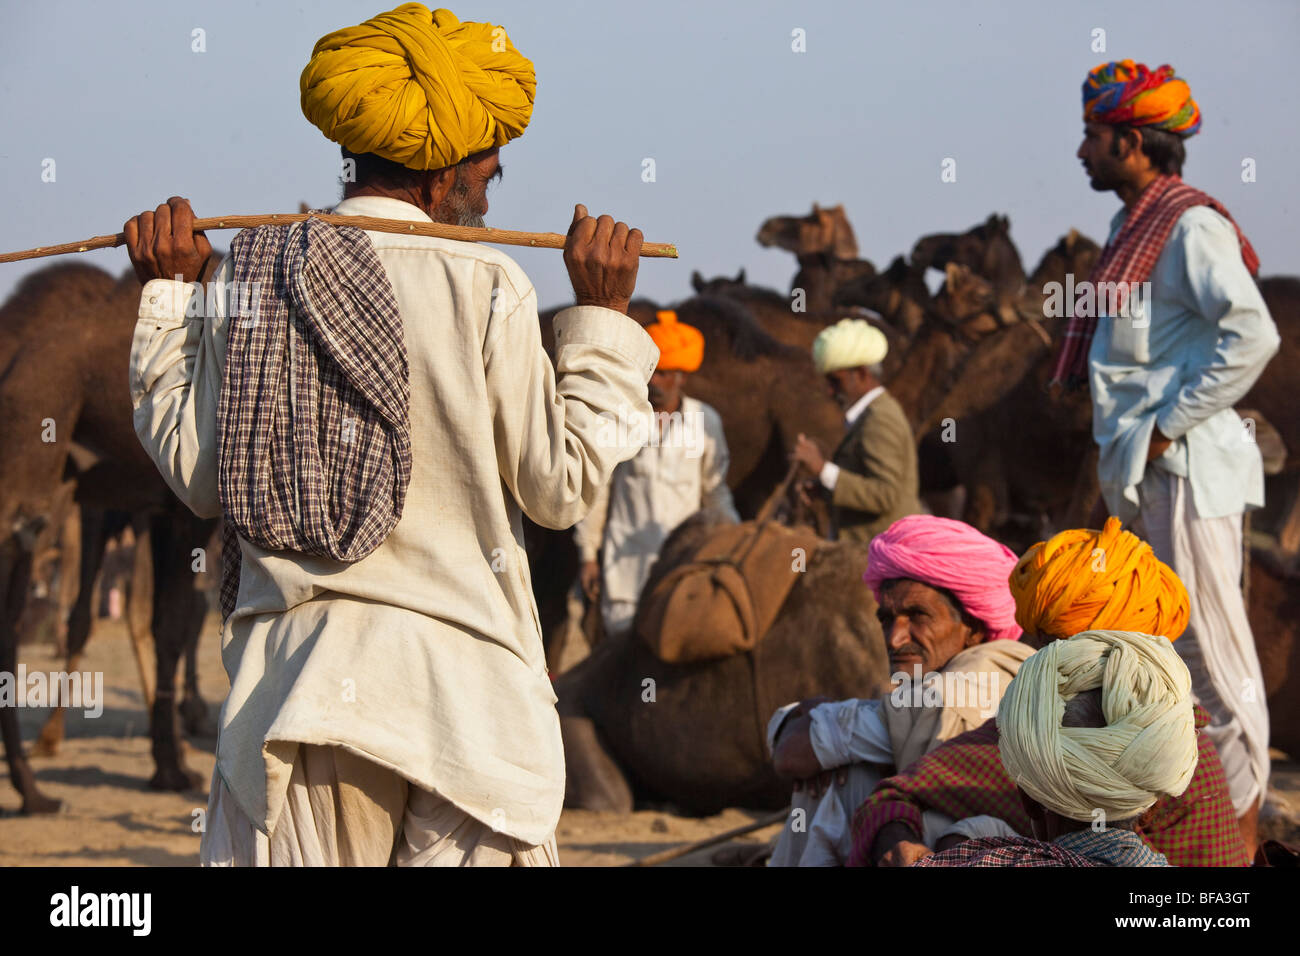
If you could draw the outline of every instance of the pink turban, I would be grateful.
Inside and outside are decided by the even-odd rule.
[[[943,588],[954,594],[967,612],[985,624],[989,640],[1017,640],[1023,632],[1015,620],[1016,606],[1009,587],[1009,577],[1017,562],[1017,556],[1008,548],[963,522],[945,518],[919,514],[901,518],[870,541],[868,567],[863,579],[879,602],[882,581],[898,578],[912,579],[933,587]]]

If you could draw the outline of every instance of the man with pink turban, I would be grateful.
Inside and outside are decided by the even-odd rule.
[[[898,520],[871,541],[865,583],[875,598],[894,681],[894,689],[878,698],[830,702],[821,697],[780,708],[769,723],[768,738],[777,772],[794,781],[793,812],[776,845],[770,866],[828,866],[845,864],[852,847],[852,815],[890,768],[901,769],[945,740],[979,726],[995,713],[1001,696],[1033,648],[1023,642],[1007,580],[1018,559],[1009,549],[960,521],[926,515],[911,515]],[[926,817],[927,830],[940,837],[954,821],[937,813]],[[981,821],[963,821],[966,837],[1000,835],[1001,829],[983,830]]]

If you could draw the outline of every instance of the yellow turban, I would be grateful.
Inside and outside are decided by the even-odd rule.
[[[1179,796],[1186,790],[1197,764],[1198,753],[1189,671],[1168,641],[1148,634],[1095,629],[1049,644],[1026,660],[1001,700],[997,717],[1000,757],[1010,779],[1046,808],[1071,820],[1092,821],[1099,809],[1109,821],[1127,820],[1144,812],[1162,795]],[[1066,702],[1082,692],[1100,688],[1105,727],[1061,727]]]
[[[484,23],[462,23],[446,8],[431,12],[422,4],[408,3],[356,26],[339,30],[320,38],[300,78],[301,104],[305,116],[329,138],[354,153],[372,153],[416,170],[438,169],[456,164],[473,153],[500,146],[523,133],[530,120],[536,87],[533,64],[515,49],[503,28]]]
[[[845,318],[820,332],[814,341],[812,349],[814,364],[819,375],[843,369],[874,365],[882,361],[888,352],[888,341],[882,332],[865,320]]]
[[[1150,545],[1122,528],[1119,520],[1110,516],[1101,532],[1083,529],[1067,530],[1030,548],[1019,561],[1008,579],[1016,605],[1016,621],[1027,633],[1062,638],[1093,628],[1133,630],[1177,640],[1188,624],[1189,595],[1176,573],[1156,557]]]
[[[664,310],[656,313],[657,322],[646,327],[647,332],[660,350],[660,358],[657,366],[659,370],[679,370],[693,373],[701,366],[704,350],[704,338],[697,328],[678,322],[675,311]]]

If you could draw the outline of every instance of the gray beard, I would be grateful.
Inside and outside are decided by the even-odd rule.
[[[473,211],[469,204],[467,190],[463,191],[454,188],[448,197],[448,205],[456,217],[456,225],[464,227],[485,228],[485,221],[483,216]]]

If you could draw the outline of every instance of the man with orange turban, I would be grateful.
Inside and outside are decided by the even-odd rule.
[[[1109,239],[1088,281],[1080,284],[1053,378],[1067,387],[1089,382],[1100,486],[1108,512],[1140,529],[1160,557],[1186,582],[1191,599],[1188,632],[1177,648],[1192,674],[1195,695],[1212,717],[1209,731],[1221,754],[1239,815],[1254,816],[1267,786],[1269,725],[1262,676],[1240,587],[1243,513],[1264,505],[1263,458],[1233,406],[1247,394],[1279,348],[1280,338],[1255,279],[1260,260],[1223,204],[1180,180],[1186,140],[1202,127],[1202,115],[1186,82],[1167,65],[1154,69],[1126,60],[1098,65],[1083,83],[1084,139],[1077,153],[1096,191],[1115,191],[1124,206],[1112,219]]]
[[[818,374],[824,377],[828,394],[844,411],[845,433],[829,459],[812,439],[800,433],[792,456],[810,476],[801,485],[802,493],[816,492],[830,499],[830,538],[865,543],[903,517],[921,512],[916,441],[904,411],[880,381],[881,367],[889,346],[883,333],[864,319],[844,318],[819,333],[812,346],[813,364]]]
[[[130,380],[137,434],[170,486],[198,515],[227,515],[223,656],[232,687],[222,711],[201,861],[210,865],[545,865],[557,863],[554,835],[565,791],[563,749],[522,540],[522,515],[548,528],[567,528],[584,516],[611,475],[638,447],[603,434],[604,415],[648,421],[647,382],[660,355],[653,341],[627,314],[637,272],[640,232],[578,206],[563,250],[577,304],[555,317],[556,362],[543,350],[533,283],[510,257],[487,245],[308,222],[241,232],[209,287],[215,299],[190,312],[191,283],[216,264],[185,200],[176,199],[126,223],[127,248],[145,287],[132,351]],[[410,3],[320,39],[300,79],[302,111],[343,150],[343,215],[480,225],[501,147],[525,131],[536,90],[533,69],[501,28]],[[256,292],[259,322],[233,321],[224,292],[235,275]]]
[[[731,521],[739,521],[726,480],[730,456],[719,414],[710,406],[682,392],[688,375],[698,370],[704,358],[704,337],[698,329],[679,320],[675,311],[663,310],[646,330],[660,351],[659,363],[649,382],[649,398],[656,416],[648,434],[630,437],[644,445],[635,457],[618,466],[586,517],[574,528],[581,559],[580,580],[587,599],[600,601],[601,620],[606,635],[620,634],[631,628],[638,598],[663,543],[677,525],[701,508],[709,508]]]
[[[1187,624],[1189,605],[1186,589],[1171,568],[1156,557],[1151,547],[1111,518],[1102,531],[1068,530],[1029,549],[1011,571],[1009,585],[1016,604],[1016,621],[1025,630],[1022,640],[1037,648],[1085,631],[1131,631],[1177,641]],[[904,771],[881,782],[855,815],[853,850],[849,865],[908,865],[935,851],[923,841],[925,816],[939,812],[958,821],[951,834],[935,843],[940,851],[971,836],[988,836],[990,820],[999,821],[1006,835],[1033,836],[1032,823],[1000,756],[998,724],[993,720],[947,742],[918,759]],[[1135,826],[1148,847],[1164,855],[1173,866],[1246,865],[1249,861],[1248,846],[1238,826],[1216,747],[1205,731],[1209,715],[1199,707],[1194,710],[1198,758],[1191,781],[1179,797],[1162,796]],[[962,829],[965,822],[981,821],[977,829]]]

